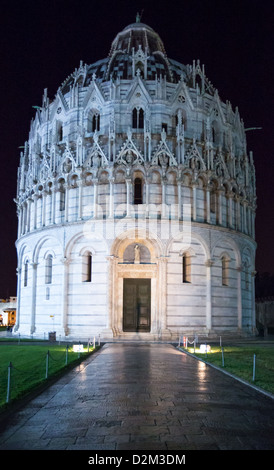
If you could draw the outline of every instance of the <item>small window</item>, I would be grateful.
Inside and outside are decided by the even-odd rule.
[[[134,183],[134,203],[135,205],[144,203],[143,202],[142,191],[142,182],[141,178],[135,178]]]
[[[182,283],[191,283],[191,257],[186,253],[184,253],[182,257]]]
[[[65,209],[65,193],[62,189],[62,191],[60,191],[60,195],[59,208],[60,211],[64,211]]]
[[[52,269],[53,259],[52,255],[48,255],[46,259],[45,270],[45,284],[51,284],[52,282]]]
[[[100,115],[99,113],[95,113],[92,118],[92,132],[99,131],[100,129]]]
[[[28,267],[29,263],[30,262],[26,261],[24,267],[24,286],[25,288],[28,284]]]
[[[132,118],[132,128],[135,129],[143,129],[144,127],[144,112],[142,108],[138,109],[139,108],[135,108],[133,109]]]
[[[62,142],[63,140],[63,126],[62,122],[58,121],[56,126],[57,140],[58,142]]]
[[[92,257],[91,253],[88,252],[83,255],[82,266],[82,282],[92,282]]]
[[[223,256],[222,259],[222,285],[224,286],[228,286],[229,282],[228,283],[229,275],[229,259],[227,257]]]
[[[249,272],[247,267],[245,267],[245,289],[248,290],[249,288]]]
[[[167,135],[167,131],[168,129],[167,123],[162,123],[162,130],[164,130]]]
[[[50,300],[50,289],[48,286],[46,289],[46,300]]]
[[[214,190],[213,189],[210,193],[210,212],[212,213],[216,213],[216,194]]]

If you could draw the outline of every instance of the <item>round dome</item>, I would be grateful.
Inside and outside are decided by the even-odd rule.
[[[247,153],[245,130],[237,108],[233,111],[231,103],[223,101],[205,74],[205,69],[198,61],[185,65],[168,58],[159,35],[150,27],[137,21],[119,32],[112,43],[108,57],[89,65],[82,63],[63,83],[51,102],[45,90],[41,107],[32,121],[28,140],[20,157],[16,203],[18,215],[18,293],[19,303],[15,333],[43,336],[54,329],[60,337],[80,339],[94,336],[127,338],[140,337],[178,340],[178,334],[213,336],[254,332],[254,268],[256,247],[254,236],[256,201],[255,172],[252,155]]]

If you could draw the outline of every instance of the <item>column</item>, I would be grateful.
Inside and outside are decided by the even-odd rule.
[[[145,216],[148,217],[150,216],[149,211],[149,203],[150,199],[149,188],[150,188],[149,183],[148,176],[145,181],[145,188],[146,196],[145,203],[146,207]]]
[[[131,216],[131,197],[131,178],[126,178],[126,189],[127,193],[126,210],[126,216],[129,217]]]
[[[33,227],[35,231],[37,227],[37,205],[38,195],[36,194],[33,195],[34,206],[33,223]]]
[[[31,263],[32,269],[32,289],[31,308],[31,319],[30,332],[31,334],[35,332],[36,327],[35,325],[36,305],[36,296],[37,276],[37,268],[38,264],[36,263]]]
[[[20,311],[21,291],[21,276],[22,270],[21,268],[17,268],[16,270],[17,278],[17,299],[16,318],[16,323],[14,328],[14,332],[18,330],[20,326],[20,317],[21,309]]]
[[[77,215],[79,221],[80,220],[82,219],[82,198],[83,188],[83,184],[81,179],[79,179],[78,182],[78,217]]]
[[[244,201],[243,206],[243,231],[244,233],[248,233],[247,215],[247,203],[248,202]]]
[[[206,219],[207,223],[210,223],[211,222],[210,205],[210,191],[208,187],[206,190]]]
[[[166,213],[166,181],[165,177],[162,177],[162,218],[166,218],[167,214]]]
[[[19,239],[22,233],[22,206],[17,205],[19,206],[17,206],[18,216],[18,237]]]
[[[241,332],[242,328],[242,288],[241,284],[242,284],[241,280],[242,274],[242,268],[243,267],[239,266],[237,268],[237,294],[238,292],[237,301],[238,320],[238,328]]]
[[[65,185],[64,183],[65,197],[65,222],[68,222],[69,208],[69,187],[67,183]]]
[[[235,229],[237,230],[241,230],[241,218],[240,201],[238,195],[236,198],[236,204],[235,211],[236,209],[235,222]]]
[[[228,216],[229,226],[231,229],[233,225],[232,221],[233,203],[232,196],[233,198],[233,193],[229,193],[228,198],[229,198],[228,201]]]
[[[159,287],[158,285],[159,298],[158,300],[160,308],[160,312],[159,325],[161,330],[161,334],[165,334],[167,331],[167,265],[168,257],[161,256],[159,259]]]
[[[42,227],[46,226],[45,225],[46,215],[46,196],[47,192],[44,190],[43,189],[42,196]]]
[[[104,336],[114,337],[113,336],[113,327],[116,325],[113,325],[113,321],[115,305],[114,298],[113,298],[115,290],[114,287],[114,275],[115,259],[114,255],[113,255],[105,257],[108,261],[108,274],[107,297],[107,309],[108,313],[106,319],[106,328],[104,331]]]
[[[196,183],[193,183],[192,188],[192,217],[193,221],[196,221],[197,215],[197,200],[196,202],[197,197],[196,192],[197,194],[196,187]]]
[[[93,184],[94,191],[93,198],[93,218],[97,218],[97,211],[98,193],[98,179],[94,179]]]
[[[67,317],[68,311],[68,286],[69,268],[69,264],[70,260],[66,258],[62,258],[61,261],[63,264],[63,283],[61,295],[62,296],[61,301],[61,325],[60,325],[64,335],[66,336],[68,333]]]
[[[206,268],[206,327],[209,332],[212,328],[212,294],[211,269],[213,264],[212,260],[208,259],[205,264]]]
[[[182,190],[181,183],[182,183],[181,179],[178,179],[177,182],[177,203],[178,211],[177,216],[180,221],[182,214]]]
[[[51,223],[54,224],[55,224],[56,214],[56,187],[54,186],[52,186],[51,193],[52,197],[51,204],[52,204],[51,211]]]
[[[222,217],[222,203],[223,199],[222,198],[223,191],[221,188],[218,192],[218,221],[219,225],[222,225],[223,222]]]
[[[23,236],[26,232],[26,205],[25,201],[22,205],[22,234]]]
[[[114,214],[114,178],[110,178],[109,183],[109,218],[113,218]]]

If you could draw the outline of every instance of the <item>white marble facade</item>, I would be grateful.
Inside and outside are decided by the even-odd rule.
[[[18,299],[16,333],[41,337],[52,330],[63,337],[84,339],[95,336],[129,338],[143,335],[148,338],[178,338],[179,334],[197,335],[253,334],[255,329],[254,270],[256,247],[254,229],[256,203],[255,176],[252,154],[247,154],[245,129],[237,107],[234,111],[230,103],[222,101],[217,91],[206,77],[204,68],[197,60],[186,66],[168,58],[159,35],[148,26],[137,21],[120,32],[114,40],[108,57],[91,65],[82,63],[60,86],[54,99],[50,100],[45,89],[41,105],[32,121],[28,140],[20,157],[17,198],[18,228],[17,250],[18,254]],[[127,332],[124,327],[125,303],[123,292],[125,279],[148,279],[150,284],[147,330]]]

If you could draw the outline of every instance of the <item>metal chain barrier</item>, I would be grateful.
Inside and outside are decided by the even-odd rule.
[[[3,367],[0,370],[0,377],[4,378],[6,374],[6,379],[0,381],[0,397],[3,397],[5,393],[5,382],[6,384],[6,403],[10,403],[12,391],[16,391],[16,387],[15,374],[21,374],[20,382],[27,382],[30,375],[37,378],[33,384],[41,382],[46,379],[52,374],[63,368],[62,367],[62,362],[66,367],[69,362],[69,352],[76,352],[71,346],[67,345],[64,352],[57,355],[48,350],[42,359],[34,364],[31,370],[27,371],[17,367],[10,361],[7,369]],[[90,350],[90,346],[95,349],[96,347],[96,341],[94,336],[93,341],[89,340],[87,346],[87,354]],[[56,367],[51,370],[51,364],[55,362]],[[81,351],[79,348],[78,355],[78,360],[82,351]],[[100,338],[97,344],[100,345]],[[18,394],[21,393],[17,390]]]

